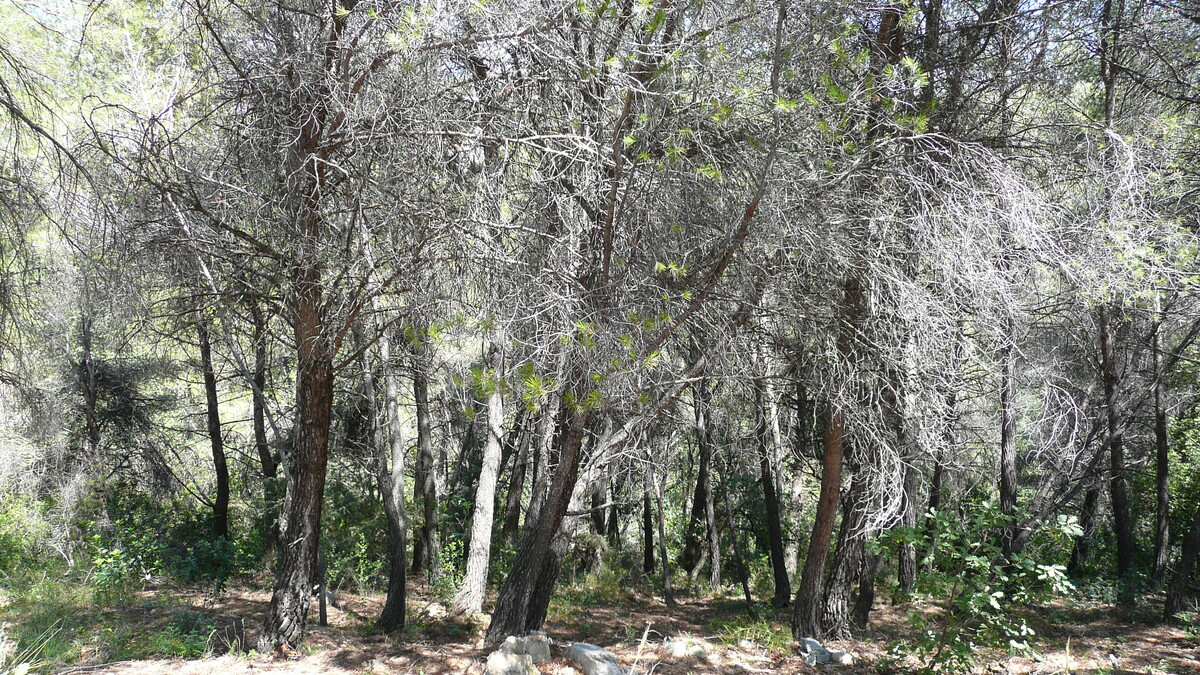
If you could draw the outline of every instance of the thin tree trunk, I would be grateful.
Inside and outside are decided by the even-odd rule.
[[[1189,584],[1195,570],[1198,555],[1200,555],[1200,508],[1197,508],[1183,544],[1181,556],[1173,578],[1167,590],[1164,612],[1164,620],[1170,622],[1177,622],[1176,614],[1186,610]]]
[[[229,538],[229,471],[222,436],[216,375],[212,357],[211,345],[202,311],[197,311],[195,324],[198,337],[206,400],[206,418],[216,481],[216,494],[212,503],[213,513],[213,533],[216,538]]]
[[[507,544],[514,543],[519,531],[526,475],[528,467],[531,441],[534,435],[532,428],[525,428],[520,438],[519,447],[509,482],[505,506],[505,514],[501,531],[501,540]],[[525,426],[531,427],[533,423],[529,422]]]
[[[475,498],[467,565],[461,588],[453,601],[453,613],[472,615],[481,613],[486,587],[491,549],[491,539],[495,502],[495,493],[502,451],[504,411],[499,379],[502,359],[499,347],[492,344],[490,364],[494,380],[488,384],[487,411],[488,431],[482,466]]]
[[[389,572],[387,597],[376,626],[385,632],[403,628],[406,621],[407,541],[407,520],[404,501],[405,446],[399,412],[399,384],[391,360],[391,343],[381,319],[377,325],[380,356],[384,379],[386,418],[378,407],[374,416],[376,423],[376,478],[383,502],[387,524],[387,541]],[[370,402],[375,408],[373,379],[368,376],[367,383],[370,387]],[[385,420],[388,433],[383,433]]]
[[[536,524],[546,499],[550,481],[549,466],[557,428],[560,403],[557,396],[553,396],[542,407],[533,467],[533,474],[531,482],[531,494],[525,515],[525,525],[522,529],[522,538]]]
[[[710,480],[709,476],[712,452],[712,441],[709,428],[709,404],[711,395],[706,379],[702,379],[693,386],[696,439],[698,454],[696,486],[692,496],[692,505],[685,532],[684,548],[680,560],[681,567],[689,573],[698,570],[702,544],[701,527],[705,527],[709,534],[712,530],[708,516],[711,499]]]
[[[1002,514],[1009,519],[1002,531],[1001,540],[1002,553],[1006,559],[1013,554],[1015,535],[1015,515],[1017,496],[1016,439],[1015,384],[1015,355],[1012,344],[1005,346],[1001,356],[1002,364],[1000,399],[1001,422],[1000,427],[1000,451],[999,482],[1000,507]],[[1012,338],[1014,330],[1010,321],[1006,330],[1007,338]]]
[[[785,550],[786,568],[791,579],[795,577],[799,568],[800,530],[800,516],[803,505],[803,490],[804,476],[802,458],[808,456],[809,446],[809,438],[810,414],[806,394],[798,377],[795,389],[795,418],[792,428],[795,461],[792,470],[792,480],[790,481],[787,507],[785,511],[788,527],[788,536]]]
[[[646,479],[647,484],[643,487],[642,512],[643,556],[643,572],[648,575],[655,571],[654,537],[654,522],[649,482],[649,468],[647,464]]]
[[[424,518],[414,541],[412,567],[414,574],[423,568],[431,582],[437,579],[440,573],[440,555],[437,474],[433,452],[432,423],[428,394],[429,362],[425,330],[421,329],[412,348],[412,370],[415,412],[417,427],[417,445],[418,455],[415,469],[414,502],[420,506]]]
[[[1134,545],[1127,490],[1123,441],[1120,433],[1120,422],[1117,407],[1117,393],[1118,377],[1114,354],[1113,337],[1106,308],[1100,307],[1097,314],[1100,336],[1102,377],[1105,395],[1105,411],[1110,440],[1109,446],[1110,466],[1110,495],[1113,512],[1117,559],[1117,575],[1121,585],[1118,602],[1123,606],[1131,606],[1136,602],[1132,587],[1132,576],[1134,572]]]
[[[791,589],[785,559],[780,507],[776,485],[776,473],[771,463],[771,435],[766,405],[765,384],[761,378],[755,378],[754,385],[756,424],[756,435],[760,460],[760,481],[763,488],[774,588],[772,603],[775,607],[783,607],[789,604],[791,597]]]
[[[266,323],[257,305],[251,301],[250,310],[254,325],[253,335],[254,359],[251,387],[252,421],[254,442],[260,465],[260,473],[263,484],[264,510],[264,559],[271,560],[279,550],[281,536],[278,513],[281,505],[282,496],[277,475],[278,464],[268,442],[266,431],[266,400],[265,396],[267,363]]]
[[[1153,571],[1153,580],[1161,585],[1165,578],[1170,556],[1170,497],[1168,480],[1170,464],[1167,414],[1164,403],[1162,378],[1163,360],[1161,349],[1160,326],[1156,326],[1153,335],[1153,345],[1156,377],[1154,389],[1156,468],[1155,476],[1156,485],[1155,561]]]
[[[903,503],[901,517],[901,525],[906,528],[915,528],[917,524],[916,493],[916,470],[910,457],[906,462],[903,470],[902,489]],[[914,591],[917,567],[917,552],[914,544],[907,542],[900,546],[897,563],[897,579],[899,589],[902,595],[908,596]]]
[[[664,601],[668,607],[674,607],[676,603],[673,591],[671,575],[671,562],[668,556],[665,529],[665,519],[663,501],[663,492],[662,481],[655,476],[651,467],[650,478],[655,490],[655,500],[657,515],[658,545],[659,555],[661,562],[664,593]]]
[[[1079,523],[1081,532],[1075,539],[1067,569],[1067,573],[1073,576],[1081,576],[1086,568],[1090,551],[1090,544],[1096,533],[1096,520],[1099,497],[1099,488],[1093,484],[1085,492]]]

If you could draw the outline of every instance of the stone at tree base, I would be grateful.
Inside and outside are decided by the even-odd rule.
[[[810,638],[803,638],[800,643],[799,650],[804,657],[805,663],[810,666],[829,663],[831,659],[829,651],[817,640]]]
[[[551,659],[549,641],[543,632],[536,631],[525,637],[509,636],[501,646],[499,650],[516,655],[528,655],[533,663],[542,663]]]
[[[586,675],[629,675],[618,664],[614,655],[598,646],[586,643],[573,643],[565,650],[564,657],[575,665]]]
[[[487,675],[539,675],[539,670],[535,667],[531,658],[524,654],[514,654],[503,650],[499,650],[490,654],[487,660]]]

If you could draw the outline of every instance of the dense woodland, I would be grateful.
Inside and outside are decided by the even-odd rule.
[[[789,622],[792,637],[839,638],[865,629],[879,603],[942,602],[937,628],[912,645],[935,668],[963,667],[980,644],[1031,648],[1017,609],[1086,594],[1128,614],[1196,626],[1200,512],[1200,10],[1191,0],[437,0],[280,0],[263,4],[221,0],[4,1],[0,18],[0,588],[15,598],[52,578],[119,592],[165,577],[213,588],[260,582],[273,596],[247,647],[263,654],[303,644],[316,585],[387,595],[373,624],[403,641],[413,585],[442,599],[453,616],[479,617],[489,643],[542,628],[555,592],[570,580],[634,587],[666,602],[709,591]]]

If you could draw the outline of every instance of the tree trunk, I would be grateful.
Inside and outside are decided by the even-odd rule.
[[[527,428],[521,435],[519,442],[519,447],[509,482],[505,506],[505,513],[501,533],[502,541],[510,545],[515,542],[519,529],[524,491],[525,478],[529,462],[529,456],[533,431]],[[532,422],[527,422],[527,426],[531,426]]]
[[[781,522],[781,512],[776,485],[776,473],[771,463],[771,441],[764,381],[757,377],[754,382],[756,425],[756,434],[760,459],[760,481],[763,487],[774,588],[772,603],[775,607],[784,607],[789,604],[791,597],[791,589],[784,554],[783,532]]]
[[[1092,485],[1086,490],[1079,520],[1081,534],[1076,537],[1067,569],[1067,573],[1072,576],[1081,576],[1086,569],[1090,551],[1090,544],[1095,535],[1097,510],[1099,498],[1099,487]]]
[[[547,495],[550,480],[549,476],[550,456],[552,452],[555,439],[560,403],[557,396],[552,396],[542,407],[537,441],[534,458],[530,500],[525,512],[525,525],[522,529],[522,539],[536,525]]]
[[[1113,337],[1106,308],[1100,307],[1097,313],[1100,336],[1102,377],[1105,396],[1105,413],[1110,440],[1109,445],[1110,467],[1110,493],[1113,512],[1117,559],[1117,575],[1121,585],[1118,602],[1123,606],[1132,606],[1135,602],[1132,584],[1132,576],[1134,572],[1134,544],[1127,491],[1123,442],[1120,432],[1120,424],[1117,402],[1118,375],[1114,352]]]
[[[267,363],[267,348],[266,323],[257,305],[251,302],[250,311],[254,325],[253,335],[254,355],[253,373],[251,377],[252,409],[252,421],[254,444],[259,460],[261,478],[263,482],[264,510],[263,520],[264,558],[271,560],[279,550],[281,534],[279,524],[278,512],[281,505],[282,496],[277,474],[278,464],[268,442],[266,431],[266,400],[265,395]]]
[[[810,413],[806,395],[802,385],[797,377],[795,392],[795,420],[792,427],[795,460],[792,469],[792,478],[790,482],[787,506],[784,512],[787,518],[788,530],[787,544],[785,550],[786,568],[790,578],[794,578],[799,568],[800,530],[800,516],[803,505],[803,485],[804,481],[803,460],[809,453]]]
[[[297,354],[297,386],[292,499],[288,505],[282,562],[258,646],[259,652],[268,653],[285,644],[295,647],[303,637],[315,573],[328,455],[328,442],[334,390],[333,352],[322,330],[321,267],[300,253],[302,263],[294,273],[294,329]]]
[[[439,532],[438,494],[434,461],[431,414],[428,395],[428,347],[423,329],[413,347],[412,356],[414,401],[417,426],[417,461],[415,469],[414,502],[422,509],[423,521],[414,540],[412,568],[414,573],[424,569],[430,581],[436,580],[440,572],[439,561],[440,552]]]
[[[1013,554],[1015,535],[1015,514],[1017,495],[1016,438],[1015,387],[1015,353],[1012,345],[1008,344],[1004,348],[1001,356],[1002,364],[1000,395],[1000,450],[999,485],[1000,507],[1002,514],[1009,519],[1002,531],[1001,538],[1002,553],[1006,559]],[[1014,332],[1011,322],[1007,322],[1006,337],[1011,340]]]
[[[558,467],[535,523],[523,537],[513,567],[501,589],[487,634],[488,642],[500,642],[510,635],[523,635],[540,628],[544,620],[550,589],[546,582],[556,575],[556,561],[551,559],[550,548],[566,513],[579,472],[583,437],[589,414],[586,408],[571,405],[570,401],[564,399],[560,405],[560,421],[554,442],[559,451]],[[585,379],[582,373],[575,373],[573,378],[577,386],[570,388],[578,400],[583,400],[582,387],[577,384]]]
[[[196,324],[206,400],[206,416],[216,481],[216,494],[212,503],[213,513],[213,533],[215,538],[229,538],[229,471],[223,443],[216,375],[212,357],[211,345],[202,311],[196,311]]]
[[[823,576],[837,513],[842,467],[844,432],[844,419],[836,404],[831,404],[827,417],[822,446],[823,451],[821,484],[816,513],[800,583],[793,608],[792,623],[792,634],[798,640],[807,637],[819,638],[823,635],[822,624]]]
[[[654,520],[652,510],[652,502],[650,492],[650,488],[648,484],[643,487],[642,512],[643,556],[643,572],[648,575],[653,573],[655,569],[654,538]],[[649,482],[648,468],[646,476]]]
[[[403,628],[406,621],[407,541],[407,525],[404,499],[405,447],[399,411],[399,384],[391,360],[391,343],[381,319],[381,315],[377,314],[379,336],[378,341],[384,380],[387,432],[383,434],[383,416],[379,410],[376,415],[376,475],[387,521],[387,541],[389,572],[387,596],[376,626],[386,633]],[[374,396],[373,382],[369,380],[372,403]],[[390,453],[390,469],[387,463]]]
[[[487,398],[487,416],[488,430],[481,471],[475,497],[467,565],[461,588],[453,601],[453,612],[457,614],[472,615],[481,613],[486,588],[491,548],[491,539],[495,502],[495,494],[502,449],[504,413],[500,379],[502,357],[500,348],[493,344],[491,348],[490,369],[493,379],[485,384],[489,390]]]
[[[908,458],[903,469],[903,476],[902,495],[903,503],[901,517],[901,525],[906,528],[915,528],[917,524],[916,493],[916,470],[912,463],[912,458]],[[902,595],[907,596],[913,592],[915,585],[917,566],[917,554],[915,545],[907,542],[900,546],[897,563],[897,579],[899,589]]]
[[[1156,470],[1155,474],[1156,484],[1155,560],[1153,571],[1153,580],[1160,584],[1164,581],[1170,557],[1170,497],[1168,480],[1170,464],[1167,414],[1163,398],[1163,360],[1160,341],[1160,327],[1156,325],[1153,336],[1153,346],[1156,377],[1154,387]]]
[[[1200,508],[1196,509],[1189,530],[1183,544],[1181,556],[1172,581],[1168,588],[1166,598],[1164,610],[1164,620],[1170,622],[1177,621],[1175,615],[1187,609],[1187,602],[1189,584],[1195,568],[1198,555],[1200,551]]]
[[[662,572],[665,604],[669,607],[673,607],[677,604],[674,598],[671,575],[671,562],[668,556],[665,531],[665,519],[663,501],[663,493],[662,482],[651,473],[651,479],[654,484],[657,521],[659,557],[662,562]]]
[[[866,480],[862,472],[856,472],[851,481],[844,505],[841,529],[832,572],[827,582],[822,629],[822,637],[844,638],[849,636],[851,595],[863,572],[866,534],[867,488]]]
[[[698,454],[696,486],[692,496],[692,505],[685,532],[684,548],[680,560],[680,566],[690,574],[697,569],[703,542],[701,538],[701,527],[706,527],[706,531],[711,533],[711,520],[707,518],[711,503],[710,470],[712,451],[712,441],[709,428],[709,412],[710,392],[706,379],[702,379],[693,386],[695,423]]]

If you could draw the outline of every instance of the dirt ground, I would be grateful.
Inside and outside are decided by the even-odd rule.
[[[127,606],[115,609],[122,623],[149,631],[162,626],[172,608],[185,607],[210,617],[218,626],[210,641],[216,655],[191,661],[149,660],[91,664],[62,669],[60,673],[172,674],[177,675],[272,673],[410,673],[414,675],[483,675],[489,649],[481,643],[482,624],[462,623],[444,616],[444,610],[415,587],[410,593],[410,627],[402,635],[386,636],[372,630],[369,622],[381,608],[382,597],[339,594],[340,607],[329,607],[329,626],[312,626],[303,648],[297,652],[264,656],[247,653],[269,601],[268,592],[234,587],[216,598],[193,590],[162,586],[145,591]],[[657,598],[634,598],[610,605],[553,607],[546,631],[555,645],[553,660],[539,667],[546,675],[576,675],[577,671],[561,658],[561,646],[574,641],[592,642],[614,652],[622,666],[643,674],[678,675],[740,675],[754,673],[816,673],[851,675],[888,672],[887,645],[905,643],[907,609],[880,603],[872,617],[872,627],[856,639],[830,642],[827,646],[848,651],[856,657],[855,665],[808,667],[793,649],[774,638],[774,647],[713,628],[735,620],[743,608],[735,600],[706,598],[689,599],[670,609]],[[1108,606],[1061,603],[1025,617],[1036,632],[1039,655],[1017,658],[1004,653],[983,653],[975,672],[1018,675],[1049,673],[1200,675],[1200,641],[1175,627],[1121,620]],[[788,610],[780,610],[771,620],[776,636],[785,634]],[[683,641],[696,648],[671,650],[671,641]]]

